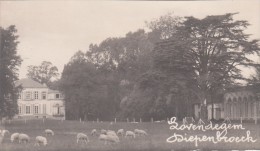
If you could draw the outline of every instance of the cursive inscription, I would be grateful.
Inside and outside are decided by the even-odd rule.
[[[204,132],[209,131],[216,131],[216,132],[215,136],[199,135],[192,135],[190,136],[186,134],[187,133],[181,134],[175,133],[166,140],[168,143],[183,142],[194,142],[195,146],[197,147],[199,142],[211,142],[215,144],[222,142],[227,143],[232,143],[249,142],[253,143],[257,141],[257,140],[252,138],[250,130],[247,130],[245,136],[227,136],[229,130],[233,129],[234,130],[245,130],[245,129],[242,124],[228,124],[224,123],[220,124],[215,124],[215,125],[211,122],[207,125],[201,125],[189,124],[187,125],[183,124],[179,125],[176,121],[176,117],[172,117],[168,123],[170,126],[170,130],[174,130],[181,131],[185,130],[192,131],[190,130],[196,131],[200,131]]]

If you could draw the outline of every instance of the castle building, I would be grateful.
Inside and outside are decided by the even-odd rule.
[[[15,82],[16,87],[20,86],[18,97],[18,113],[17,118],[27,118],[31,117],[38,118],[65,118],[65,109],[63,97],[62,93],[56,90],[52,90],[50,89],[44,84],[39,83],[31,79],[22,79]]]
[[[255,84],[253,85],[237,87],[227,90],[224,94],[223,100],[220,100],[216,102],[218,103],[214,103],[213,107],[214,111],[213,113],[214,119],[223,119],[228,118],[232,120],[238,120],[243,119],[248,120],[259,119],[260,117],[260,84]],[[208,119],[211,119],[211,114],[212,106],[210,103],[208,106]]]

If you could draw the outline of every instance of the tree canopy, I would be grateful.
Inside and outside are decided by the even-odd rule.
[[[244,31],[250,24],[246,21],[236,20],[232,19],[235,14],[230,13],[222,15],[208,16],[202,19],[198,19],[193,17],[186,17],[185,21],[176,28],[176,33],[170,38],[157,44],[154,50],[154,63],[156,68],[171,75],[176,80],[184,82],[186,86],[190,88],[196,95],[202,103],[207,103],[211,98],[213,93],[225,88],[228,85],[236,83],[236,80],[249,80],[241,75],[241,66],[260,66],[249,58],[247,54],[259,54],[258,40],[249,40],[249,35],[245,34]]]
[[[52,80],[53,80],[58,77],[59,73],[58,72],[58,68],[51,63],[52,62],[46,61],[44,61],[40,64],[42,65],[36,66],[32,65],[28,66],[28,70],[27,77],[39,82],[39,83],[48,85],[49,87],[51,84]]]
[[[196,103],[204,104],[213,103],[228,86],[237,84],[237,80],[242,80],[249,81],[241,73],[241,66],[250,67],[258,67],[260,66],[247,56],[253,54],[259,54],[258,40],[250,40],[250,35],[245,34],[245,30],[250,24],[246,21],[232,19],[235,14],[229,13],[222,15],[213,15],[200,19],[193,17],[180,17],[167,14],[146,24],[150,31],[140,29],[134,32],[129,32],[123,37],[111,37],[104,40],[99,44],[91,44],[86,52],[79,51],[72,57],[69,63],[65,66],[60,83],[66,96],[66,103],[70,111],[74,112],[76,105],[79,108],[78,113],[70,113],[75,117],[95,117],[102,117],[106,119],[117,116],[130,117],[136,117],[162,119],[166,117],[177,116],[181,118],[185,116],[193,116],[193,104]]]
[[[18,68],[21,64],[22,60],[20,56],[17,53],[17,46],[19,42],[17,41],[18,37],[18,35],[16,35],[17,31],[14,25],[12,25],[5,29],[2,27],[0,27],[0,80],[0,118],[5,117],[10,117],[14,116],[17,112],[17,91],[15,88],[14,82],[18,79]]]

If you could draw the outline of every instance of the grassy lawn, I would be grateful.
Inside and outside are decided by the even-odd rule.
[[[223,142],[215,144],[211,142],[199,142],[198,147],[195,147],[194,143],[192,142],[167,143],[166,139],[176,133],[186,135],[203,135],[212,136],[216,135],[216,131],[209,131],[205,132],[199,131],[190,131],[186,130],[182,131],[170,130],[167,123],[129,123],[122,123],[120,122],[112,124],[108,122],[99,123],[89,122],[81,123],[77,121],[59,121],[47,119],[43,124],[43,120],[28,120],[25,125],[25,121],[14,121],[5,124],[5,128],[10,131],[11,134],[15,132],[24,133],[28,134],[31,138],[30,142],[27,144],[10,143],[10,134],[7,134],[4,138],[0,147],[0,151],[70,151],[93,150],[100,150],[104,151],[117,150],[123,151],[140,150],[154,151],[161,150],[189,150],[198,149],[211,150],[215,149],[220,150],[228,150],[233,149],[237,150],[256,149],[260,149],[260,124],[256,125],[253,123],[246,123],[242,126],[251,131],[251,136],[258,141],[254,143],[243,142],[245,143],[225,143]],[[94,128],[98,130],[104,129],[117,130],[122,128],[125,130],[143,129],[148,132],[148,136],[144,137],[138,137],[134,139],[120,137],[120,144],[115,144],[105,145],[104,142],[99,141],[97,136],[90,136],[90,132]],[[55,132],[55,136],[48,136],[48,145],[44,147],[42,146],[38,147],[34,146],[36,136],[40,135],[44,135],[43,131],[48,128],[51,129]],[[76,144],[76,136],[78,132],[82,132],[88,134],[90,141],[88,144]],[[228,136],[246,136],[245,130],[228,130]]]

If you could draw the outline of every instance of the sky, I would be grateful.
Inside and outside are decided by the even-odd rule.
[[[209,15],[219,15],[227,13],[231,13],[240,12],[233,18],[241,20],[246,20],[251,24],[245,32],[252,35],[251,39],[260,39],[260,0],[241,1],[237,0],[213,1],[70,1],[68,0],[64,1],[60,0],[52,1],[0,1],[0,26],[5,28],[11,25],[15,25],[18,31],[19,38],[18,53],[23,60],[19,73],[19,78],[25,78],[28,65],[39,65],[43,61],[50,61],[54,65],[58,67],[60,74],[63,70],[64,65],[68,63],[70,59],[76,51],[81,50],[85,53],[91,43],[98,44],[107,38],[112,37],[123,37],[127,33],[141,28],[145,28],[145,21],[150,21],[155,19],[170,12],[174,12],[175,16],[193,16],[197,18],[203,18]],[[253,74],[253,70],[245,69],[243,74],[248,75]],[[252,58],[257,59],[254,55]]]

